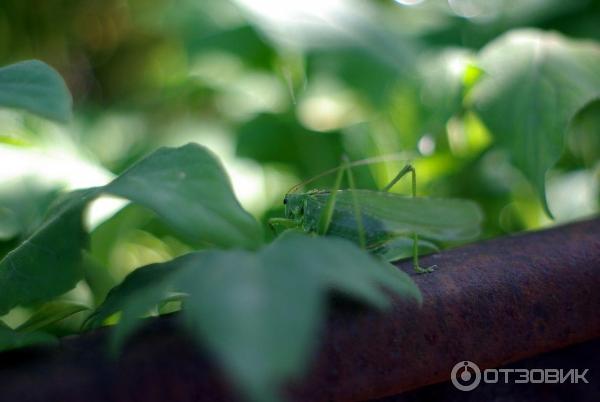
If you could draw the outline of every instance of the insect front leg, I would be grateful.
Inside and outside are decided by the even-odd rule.
[[[410,164],[406,164],[400,171],[396,176],[388,185],[384,187],[382,191],[388,192],[399,180],[407,174],[410,173],[412,177],[412,196],[416,198],[416,169]],[[413,265],[415,272],[420,273],[428,273],[433,272],[436,267],[436,265],[425,268],[420,267],[419,263],[418,252],[418,246],[419,242],[418,235],[415,231],[413,234]]]
[[[297,220],[285,218],[270,218],[268,221],[268,225],[275,235],[277,235],[277,228],[280,227],[285,228],[283,229],[295,228],[300,226]]]
[[[355,184],[354,177],[349,166],[349,160],[345,155],[343,158],[343,163],[338,172],[334,186],[331,190],[324,209],[319,221],[318,228],[318,234],[323,235],[327,233],[332,219],[338,190],[340,189],[341,183],[344,173],[346,173],[351,191],[354,216],[357,226],[357,230],[360,248],[366,249],[366,237],[359,204],[356,195],[353,191],[355,188]]]
[[[350,167],[347,157],[344,157],[345,166],[344,167],[346,171],[349,185],[351,192],[354,217],[356,222],[359,241],[359,245],[360,245],[362,249],[366,249],[366,239],[364,223],[363,222],[359,204],[356,195],[354,191],[356,189],[354,177]]]
[[[344,171],[344,165],[338,171],[334,185],[330,193],[324,208],[320,216],[317,227],[317,235],[325,235],[328,231],[333,215],[337,194],[338,189],[340,188],[343,175]]]

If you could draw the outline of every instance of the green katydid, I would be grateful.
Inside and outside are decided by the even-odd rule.
[[[416,197],[416,171],[410,163],[404,166],[389,184],[380,191],[356,189],[351,167],[373,163],[373,159],[349,163],[346,159],[341,167],[335,168],[296,186],[289,191],[284,198],[285,210],[285,218],[273,218],[269,221],[270,227],[300,228],[306,232],[322,235],[331,235],[349,239],[374,254],[385,256],[394,255],[394,247],[406,247],[406,241],[412,241],[412,253],[414,269],[419,273],[432,272],[434,267],[422,268],[419,264],[419,246],[436,247],[428,241],[419,240],[419,236],[435,241],[462,241],[474,238],[479,234],[482,215],[478,206],[471,201],[459,199]],[[330,190],[313,190],[306,192],[296,192],[300,186],[337,171],[334,187]],[[412,197],[388,192],[406,174],[412,175]],[[339,189],[345,172],[350,189]]]

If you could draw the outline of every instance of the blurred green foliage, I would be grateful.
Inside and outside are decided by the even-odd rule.
[[[0,285],[0,346],[7,348],[57,342],[54,336],[77,332],[90,310],[88,327],[121,320],[115,332],[117,344],[139,324],[135,317],[180,309],[184,292],[190,300],[182,315],[191,334],[210,349],[238,386],[257,401],[275,400],[276,387],[302,373],[323,317],[326,295],[333,290],[381,307],[389,302],[380,285],[405,296],[420,297],[411,281],[337,239],[310,239],[288,234],[258,251],[224,250],[184,253],[210,246],[256,248],[273,234],[265,226],[268,218],[282,215],[282,197],[290,187],[340,164],[343,154],[354,160],[391,154],[416,165],[420,195],[464,197],[476,201],[485,213],[484,238],[595,215],[600,208],[600,3],[593,0],[344,0],[3,0],[0,5]],[[382,188],[405,162],[399,161],[357,168],[354,174],[361,189]],[[127,171],[138,159],[164,146],[177,146],[198,142],[217,154],[224,167],[202,147],[163,148]],[[40,62],[14,63],[37,58],[57,69],[73,96],[74,113],[71,118],[71,98],[58,74]],[[238,199],[265,227],[261,228],[233,197],[228,178]],[[310,185],[327,187],[334,178],[325,176]],[[409,181],[394,186],[394,191],[409,193]]]
[[[319,331],[324,320],[328,296],[334,292],[375,308],[383,309],[391,305],[390,293],[408,302],[421,303],[421,294],[408,275],[379,259],[374,258],[346,240],[332,237],[308,237],[295,232],[286,232],[269,245],[255,252],[244,250],[210,250],[190,253],[167,262],[145,266],[135,271],[109,293],[105,302],[86,320],[86,326],[97,327],[120,311],[121,317],[111,339],[113,347],[119,348],[125,340],[141,323],[137,318],[165,300],[170,295],[183,300],[185,304],[179,317],[183,325],[196,341],[211,352],[244,400],[260,402],[282,401],[282,385],[292,380],[301,378],[310,363],[310,356],[316,347]]]
[[[444,70],[503,33],[515,27],[530,26],[558,30],[571,37],[600,38],[599,30],[593,22],[600,16],[600,6],[594,1],[476,1],[380,1],[357,5],[349,1],[335,7],[308,2],[304,11],[297,3],[269,7],[269,2],[198,1],[142,1],[138,0],[80,1],[6,1],[0,5],[0,65],[36,57],[56,67],[66,79],[75,99],[77,118],[68,130],[77,147],[115,174],[159,145],[185,142],[181,137],[209,143],[203,136],[218,136],[224,152],[230,152],[239,138],[243,145],[236,146],[240,155],[272,164],[272,158],[247,151],[252,134],[261,142],[269,136],[277,146],[287,140],[274,123],[255,133],[244,134],[257,120],[265,124],[264,112],[297,127],[321,131],[350,131],[357,124],[367,122],[367,134],[378,139],[376,148],[364,151],[373,154],[417,150],[418,141],[427,133],[436,136],[436,154],[444,152],[448,119],[460,111],[455,80],[444,78]],[[331,149],[315,150],[310,139],[306,150],[296,150],[292,139],[279,156],[292,174],[305,178],[324,167],[338,163],[337,153]],[[281,27],[294,19],[294,12],[306,14],[317,22]],[[495,218],[488,221],[490,236],[504,231]],[[264,201],[253,208],[258,214],[269,207]],[[315,18],[326,12],[335,13],[335,18]],[[544,222],[543,218],[524,219],[538,225]],[[298,161],[291,153],[307,152]],[[330,148],[336,140],[328,138]]]
[[[478,63],[479,52],[497,38],[520,27],[539,28],[539,32],[556,31],[580,44],[600,40],[600,2],[589,0],[421,0],[338,1],[106,0],[3,0],[0,4],[0,66],[32,58],[44,60],[62,74],[74,98],[74,117],[67,125],[58,125],[18,112],[0,109],[0,256],[34,231],[52,200],[65,190],[104,185],[141,157],[164,145],[174,146],[193,141],[207,146],[222,159],[241,203],[262,221],[281,212],[283,194],[291,186],[338,164],[343,153],[354,159],[398,153],[413,161],[419,177],[419,194],[472,198],[485,210],[485,238],[551,224],[538,195],[540,165],[534,185],[523,168],[537,152],[536,144],[520,147],[519,161],[512,160],[509,150],[495,146],[499,130],[518,140],[528,141],[509,123],[533,121],[543,114],[564,116],[565,127],[546,124],[560,143],[567,122],[582,104],[579,98],[567,107],[526,102],[512,87],[496,105],[475,89],[490,81],[520,65],[526,73],[529,61],[515,62],[516,53],[502,50],[490,69]],[[88,211],[92,248],[86,260],[85,279],[71,299],[97,302],[130,271],[143,264],[166,261],[190,249],[185,238],[163,226],[153,213],[138,205],[124,206],[115,200],[99,200]],[[553,148],[544,185],[549,208],[558,223],[599,212],[600,126],[597,100],[574,117],[563,150]],[[356,169],[358,181],[363,188],[378,188],[391,179],[401,166],[401,162]],[[576,87],[599,93],[578,75],[550,61],[556,77],[562,74]],[[15,328],[29,316],[30,311],[17,310],[3,318]],[[600,66],[591,64],[586,73],[598,78]],[[554,95],[542,79],[540,87],[552,101]],[[394,190],[408,191],[402,182]],[[76,328],[77,320],[63,324]],[[595,56],[581,55],[592,63]],[[331,184],[326,177],[318,186]]]

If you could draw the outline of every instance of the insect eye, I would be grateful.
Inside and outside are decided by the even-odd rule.
[[[285,199],[284,197],[283,204],[286,205],[288,201],[286,197]]]

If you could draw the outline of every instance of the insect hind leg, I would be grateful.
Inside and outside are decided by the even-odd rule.
[[[403,167],[390,183],[381,190],[385,192],[390,190],[399,180],[407,174],[410,173],[412,177],[412,197],[416,197],[416,171],[414,167],[409,163]],[[435,265],[425,268],[421,267],[419,263],[418,252],[418,235],[415,231],[413,234],[413,267],[416,273],[422,274],[423,273],[429,273],[434,271],[436,267]]]
[[[418,236],[415,232],[413,235],[413,267],[416,273],[422,274],[426,273],[430,273],[434,271],[437,266],[433,265],[429,267],[424,268],[419,265],[418,252]]]

